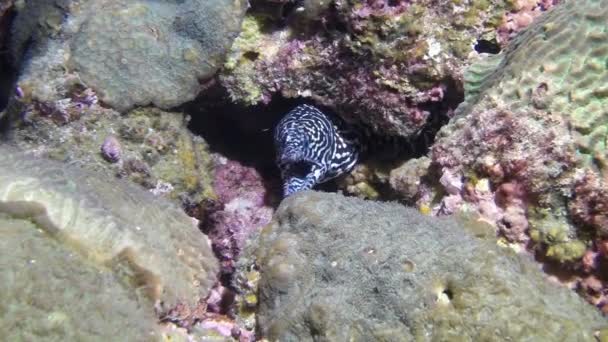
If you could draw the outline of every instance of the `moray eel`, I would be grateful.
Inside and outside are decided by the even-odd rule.
[[[350,171],[355,165],[359,159],[361,151],[361,138],[358,132],[336,117],[325,114],[313,106],[304,104],[298,106],[286,114],[277,125],[274,132],[274,143],[277,157],[276,161],[281,173],[283,181],[283,193],[285,197],[297,192],[310,189],[317,184],[327,181]]]

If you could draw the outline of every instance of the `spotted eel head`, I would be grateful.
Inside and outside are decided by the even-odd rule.
[[[302,162],[306,162],[306,150],[308,147],[308,138],[305,132],[303,132],[296,122],[291,122],[280,122],[275,131],[274,142],[276,153],[277,163],[281,169],[282,169],[292,164],[296,164]]]
[[[274,143],[276,151],[277,165],[280,168],[284,184],[284,195],[288,196],[299,191],[310,189],[315,185],[336,177],[352,169],[358,158],[358,151],[354,141],[348,138],[347,131],[339,128],[331,117],[313,106],[304,104],[293,109],[284,116],[275,128],[274,137]]]
[[[274,132],[274,143],[276,155],[276,162],[281,171],[283,182],[283,193],[285,197],[299,191],[309,189],[313,186],[307,178],[311,168],[311,164],[314,162],[307,157],[307,152],[310,146],[309,134],[304,128],[301,123],[301,117],[293,115],[287,115],[284,119],[279,122]],[[291,114],[300,112],[292,112]]]

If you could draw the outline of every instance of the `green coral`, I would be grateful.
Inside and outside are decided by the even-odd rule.
[[[265,19],[259,16],[251,15],[246,15],[242,23],[241,30],[234,42],[224,64],[224,68],[228,70],[234,70],[239,64],[251,61],[251,58],[245,57],[248,55],[262,53],[259,43],[263,39],[263,34],[262,30],[265,25],[264,21]]]
[[[77,82],[94,89],[104,103],[122,112],[137,106],[153,104],[161,108],[172,108],[195,98],[201,90],[199,80],[211,78],[222,65],[224,56],[238,32],[247,6],[247,0],[191,0],[162,2],[147,0],[105,0],[76,2],[68,0],[28,0],[23,9],[18,12],[15,24],[13,43],[13,56],[15,61],[21,61],[26,46],[30,46],[31,58],[24,64],[19,83],[30,84],[37,100],[59,99],[72,82]]]
[[[160,341],[160,330],[156,323],[153,303],[135,287],[121,282],[109,267],[92,262],[85,257],[79,256],[70,245],[57,240],[43,226],[33,223],[31,219],[19,219],[6,214],[2,207],[6,205],[4,201],[0,206],[0,257],[2,261],[2,271],[0,275],[0,336],[7,341],[46,340],[64,341],[83,340],[112,340],[118,338],[133,341]]]
[[[66,126],[58,126],[41,116],[36,111],[32,113],[30,119],[35,120],[37,125],[23,125],[14,132],[15,142],[25,149],[41,149],[46,155],[58,160],[78,162],[89,168],[109,174],[117,174],[150,189],[154,189],[173,199],[179,199],[192,205],[214,197],[212,183],[213,165],[207,143],[200,137],[196,136],[189,131],[187,119],[183,114],[167,112],[153,108],[138,108],[123,116],[116,112],[95,107],[91,109],[79,119]],[[107,163],[99,152],[106,136],[115,136],[121,145],[122,153],[121,161],[115,164]]]
[[[268,24],[266,19],[261,16],[248,14],[243,21],[240,34],[235,40],[224,64],[224,70],[230,72],[231,82],[236,82],[239,86],[235,92],[231,93],[231,97],[236,101],[241,101],[247,104],[254,104],[258,102],[262,99],[263,92],[259,84],[254,81],[250,76],[255,74],[255,63],[257,58],[261,55],[268,58],[269,49],[263,45],[264,39],[263,30]],[[227,77],[225,72],[222,77]]]

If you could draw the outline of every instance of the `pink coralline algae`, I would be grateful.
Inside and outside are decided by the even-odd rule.
[[[560,180],[575,164],[575,155],[569,136],[562,133],[566,128],[564,122],[557,116],[552,116],[539,112],[529,111],[522,115],[498,108],[471,112],[466,121],[457,119],[440,134],[431,151],[432,167],[439,170],[439,182],[447,194],[435,208],[434,213],[451,214],[466,208],[476,210],[483,220],[497,225],[502,235],[512,242],[526,242],[530,238],[525,234],[528,228],[527,209],[530,202],[541,202],[549,199],[543,197],[560,185]],[[421,197],[417,200],[424,201],[429,197]]]
[[[212,242],[213,249],[220,260],[221,273],[228,276],[233,273],[236,261],[248,237],[257,230],[269,223],[272,217],[273,210],[268,201],[269,195],[261,176],[254,168],[245,166],[235,161],[227,160],[222,157],[217,157],[213,186],[215,192],[218,197],[217,208],[208,216],[203,228]]]
[[[22,111],[22,115],[26,120],[30,112],[34,111],[58,124],[63,125],[79,119],[87,110],[98,104],[98,99],[96,94],[92,89],[88,88],[78,91],[71,92],[68,97],[52,101],[32,101],[29,93],[26,93],[22,87],[17,86],[15,90],[15,100],[23,103],[24,107]]]
[[[322,105],[332,108],[347,121],[363,124],[380,134],[407,137],[415,134],[437,117],[443,117],[462,100],[462,73],[477,40],[487,32],[495,32],[498,24],[494,17],[506,13],[509,7],[501,2],[440,2],[425,0],[401,0],[338,1],[332,2],[306,1],[298,4],[298,10],[293,13],[280,26],[267,11],[274,2],[270,0],[260,0],[255,3],[244,23],[243,29],[219,78],[234,101],[249,104],[264,102],[277,93],[285,97],[307,97]]]
[[[501,24],[498,29],[497,39],[499,43],[504,44],[508,43],[518,32],[532,23],[534,19],[557,4],[560,0],[517,0],[513,2],[514,9],[506,14],[505,15]]]
[[[608,236],[608,189],[600,180],[597,174],[588,171],[576,184],[574,188],[574,198],[570,203],[569,208],[571,213],[575,220],[584,225],[587,225],[598,230],[602,236]]]

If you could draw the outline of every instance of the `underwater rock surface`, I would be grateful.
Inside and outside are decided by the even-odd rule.
[[[134,106],[151,104],[163,108],[173,107],[193,99],[200,91],[199,81],[211,77],[221,65],[225,54],[240,29],[241,21],[247,6],[247,0],[201,0],[167,1],[140,0],[136,1],[114,0],[89,1],[63,0],[32,0],[20,6],[13,28],[11,50],[14,61],[20,61],[27,56],[19,82],[20,87],[35,100],[49,102],[63,96],[76,84],[92,88],[98,93],[100,100],[120,111],[128,110]]]
[[[309,341],[323,339],[336,341],[411,340],[444,340],[456,337],[467,340],[486,340],[523,339],[592,341],[595,330],[607,327],[608,323],[595,308],[587,304],[573,292],[547,281],[534,263],[492,243],[475,238],[463,227],[451,220],[432,218],[396,204],[384,204],[317,192],[303,192],[287,198],[280,206],[271,225],[262,231],[257,248],[252,256],[260,268],[258,320],[258,329],[267,339],[286,341]]]
[[[98,269],[102,274],[98,276],[107,280],[110,272],[130,294],[146,298],[149,309],[167,310],[179,303],[192,306],[205,297],[216,280],[219,265],[212,252],[207,239],[197,228],[195,223],[178,208],[172,204],[125,182],[52,161],[25,156],[5,146],[0,146],[0,213],[15,218],[32,222],[43,234],[38,236],[39,241],[43,237],[53,242],[39,242],[70,254],[75,259],[74,263],[87,263],[87,269]],[[73,297],[59,298],[75,305],[86,304],[77,294],[86,295],[90,285],[67,282],[61,286],[73,286]],[[35,259],[52,258],[24,243],[21,247]],[[2,265],[9,268],[22,266],[9,264]],[[2,249],[1,253],[12,253],[10,249]],[[51,284],[61,279],[50,279]],[[7,261],[8,255],[1,258]],[[20,284],[12,283],[13,288]]]
[[[182,113],[168,112],[153,108],[141,108],[130,111],[125,115],[98,105],[94,105],[88,108],[83,107],[80,114],[65,123],[61,118],[38,107],[31,107],[27,114],[15,121],[15,128],[10,134],[13,143],[23,150],[27,150],[38,156],[54,159],[69,163],[75,163],[98,172],[131,180],[149,190],[154,194],[175,200],[194,213],[204,200],[215,197],[212,185],[213,171],[212,158],[206,142],[199,136],[194,135],[187,127],[187,120]],[[200,217],[191,212],[191,216]]]

